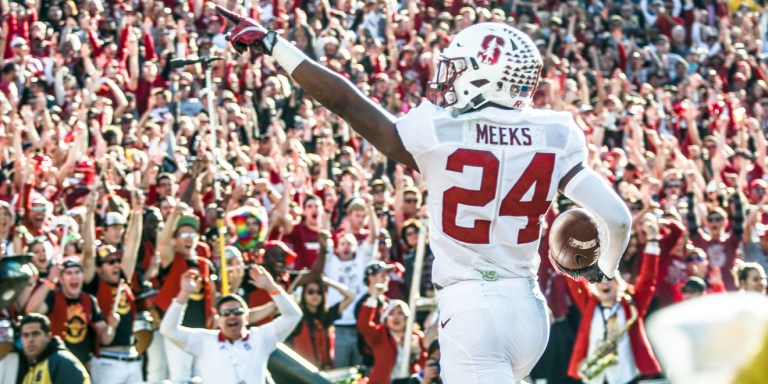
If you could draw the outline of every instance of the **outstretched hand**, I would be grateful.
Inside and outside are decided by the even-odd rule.
[[[265,47],[263,40],[266,35],[270,33],[265,27],[255,20],[235,13],[216,4],[216,9],[219,14],[237,25],[231,32],[226,35],[226,39],[230,42],[238,53],[242,54],[250,48],[257,53],[271,53],[271,46]]]
[[[275,283],[273,278],[267,270],[263,267],[259,265],[254,265],[249,271],[250,282],[258,288],[266,290],[271,290],[275,287]]]

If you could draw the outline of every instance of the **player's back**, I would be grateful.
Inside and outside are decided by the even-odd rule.
[[[428,206],[430,214],[430,244],[436,257],[432,279],[443,287],[460,280],[535,277],[539,262],[537,251],[540,232],[540,222],[556,195],[560,179],[572,168],[586,158],[586,150],[583,133],[575,124],[569,113],[530,109],[521,111],[487,108],[453,118],[448,111],[426,102],[397,122],[399,133],[404,144],[416,160],[429,190]]]

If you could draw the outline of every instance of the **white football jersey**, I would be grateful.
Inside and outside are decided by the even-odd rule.
[[[445,287],[457,281],[522,277],[535,277],[539,266],[538,248],[541,229],[540,223],[556,195],[561,178],[576,165],[586,160],[587,150],[584,135],[569,113],[546,110],[511,111],[492,107],[454,117],[448,111],[425,101],[396,122],[397,129],[404,146],[414,157],[426,182],[428,197],[430,246],[436,258],[433,265],[433,282]]]

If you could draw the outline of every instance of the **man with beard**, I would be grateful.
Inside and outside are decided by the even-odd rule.
[[[142,368],[141,357],[133,346],[133,325],[136,314],[136,308],[134,296],[130,286],[126,281],[126,277],[133,276],[136,265],[136,258],[139,244],[137,236],[141,231],[143,209],[140,195],[133,191],[131,218],[128,233],[134,235],[126,240],[126,248],[121,252],[111,244],[100,244],[94,256],[93,247],[85,247],[83,254],[84,278],[87,292],[97,297],[100,311],[108,318],[118,314],[120,321],[111,344],[101,345],[91,364],[91,374],[97,383],[132,383],[142,380]],[[93,233],[93,211],[89,210],[85,225],[85,233]]]
[[[249,310],[243,299],[234,294],[223,296],[216,305],[218,315],[217,324],[220,331],[185,328],[182,323],[189,300],[202,282],[199,273],[190,269],[183,273],[180,279],[179,293],[170,306],[160,329],[167,339],[194,355],[199,364],[203,383],[264,383],[266,378],[266,367],[268,358],[279,342],[283,341],[301,320],[302,313],[299,307],[280,285],[275,282],[269,272],[261,266],[255,266],[251,275],[252,284],[262,290],[269,292],[281,314],[279,318],[263,326],[247,329],[247,318]]]
[[[86,366],[95,350],[97,341],[104,345],[110,345],[114,339],[120,318],[116,313],[106,319],[102,313],[95,297],[82,291],[84,276],[82,265],[75,258],[68,258],[62,263],[60,281],[57,288],[51,284],[45,284],[33,294],[27,306],[30,311],[48,315],[51,321],[51,329],[54,335],[62,337],[67,347]]]
[[[67,350],[60,338],[52,334],[50,320],[43,315],[32,313],[23,318],[20,325],[21,333],[21,339],[24,355],[27,359],[26,363],[27,371],[23,378],[23,383],[39,383],[43,384],[62,383],[81,383],[86,384],[90,382],[88,374],[84,367],[71,352]]]

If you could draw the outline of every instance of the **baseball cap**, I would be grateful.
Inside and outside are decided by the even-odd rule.
[[[235,258],[242,260],[243,259],[242,254],[236,247],[229,245],[225,247],[225,257],[227,261],[231,260]]]
[[[388,264],[383,261],[377,261],[372,263],[371,263],[366,267],[365,272],[366,277],[377,273],[381,271],[387,271],[392,270],[396,267],[392,264]]]
[[[78,268],[82,270],[83,270],[83,268],[81,264],[77,258],[73,257],[67,257],[69,258],[65,258],[61,265],[62,270],[64,270],[68,268]]]
[[[376,179],[372,181],[371,186],[372,189],[378,187],[382,187],[386,188],[387,186],[386,182],[384,180],[380,179]]]
[[[405,302],[401,300],[395,299],[390,301],[387,305],[380,318],[380,323],[385,324],[387,318],[395,309],[399,307],[402,311],[405,317],[410,317],[410,309],[409,305]]]
[[[102,244],[97,248],[96,253],[98,257],[96,261],[100,262],[108,256],[114,254],[118,253],[118,251],[114,246],[107,244]]]
[[[754,160],[754,156],[749,150],[742,148],[738,148],[735,152],[735,156],[737,156],[750,160]]]
[[[178,231],[181,227],[185,226],[189,226],[193,228],[194,228],[195,231],[199,230],[199,221],[197,217],[189,215],[184,215],[179,219],[175,228],[175,231]]]
[[[749,184],[749,189],[754,189],[759,188],[768,189],[768,182],[762,179],[753,179]]]
[[[25,38],[20,36],[15,36],[11,41],[11,47],[23,46],[27,45],[27,42]]]
[[[288,248],[286,244],[282,241],[278,240],[271,240],[264,243],[265,257],[266,253],[273,249],[278,249],[283,251],[285,255],[285,265],[292,265],[297,257],[297,254],[292,250]],[[271,252],[276,252],[275,250]]]
[[[118,212],[110,212],[106,214],[105,223],[105,227],[106,227],[114,225],[123,225],[123,226],[127,224],[125,217],[120,213]]]
[[[696,276],[689,276],[685,281],[683,285],[679,287],[680,292],[685,293],[703,293],[706,289],[706,282],[702,279]]]

